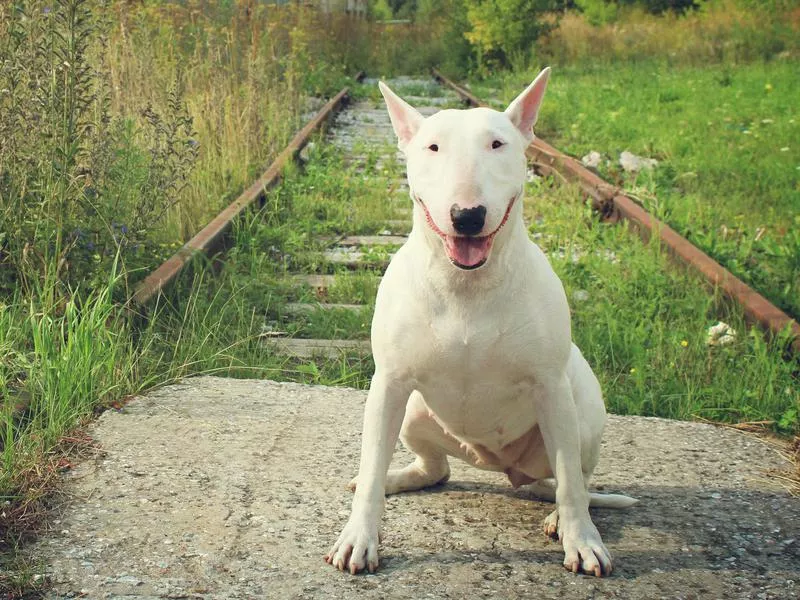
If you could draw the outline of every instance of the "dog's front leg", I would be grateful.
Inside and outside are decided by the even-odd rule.
[[[378,567],[379,561],[378,550],[380,521],[384,507],[386,476],[402,423],[407,402],[412,389],[406,382],[388,378],[378,372],[373,376],[365,408],[362,438],[361,456],[357,487],[354,495],[350,517],[338,539],[325,557],[325,561],[342,571],[348,569],[354,574],[366,568],[373,573]]]
[[[550,464],[556,480],[556,502],[559,518],[558,532],[565,552],[564,567],[574,572],[581,571],[598,576],[611,574],[612,559],[589,515],[589,498],[582,470],[578,417],[569,380],[565,374],[560,378],[543,385],[542,394],[536,394],[536,405],[537,417]]]

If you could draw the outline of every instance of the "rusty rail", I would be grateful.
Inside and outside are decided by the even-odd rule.
[[[286,164],[291,161],[310,139],[311,135],[339,110],[348,97],[349,89],[345,87],[326,103],[313,119],[302,128],[262,175],[235,200],[220,213],[171,257],[158,267],[136,286],[132,299],[137,305],[144,306],[163,291],[195,257],[202,253],[208,255],[221,248],[234,220],[247,208],[263,197],[266,190],[277,183]],[[356,76],[357,81],[363,77],[363,72]]]
[[[592,200],[593,207],[606,216],[616,216],[626,220],[632,225],[643,240],[647,241],[655,236],[672,256],[704,277],[707,281],[741,306],[748,321],[759,325],[775,336],[789,329],[792,338],[790,349],[796,354],[800,354],[800,324],[734,275],[666,224],[651,215],[618,187],[607,182],[586,168],[577,160],[559,151],[539,138],[535,138],[526,151],[526,155],[537,164],[546,175],[554,172],[566,179],[577,184]],[[457,92],[471,106],[488,106],[466,89],[452,81],[437,70],[433,69],[433,78]]]

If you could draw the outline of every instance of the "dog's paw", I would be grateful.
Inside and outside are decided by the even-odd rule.
[[[612,559],[610,553],[605,546],[598,531],[589,518],[565,524],[563,521],[558,524],[560,537],[562,542],[565,554],[564,567],[574,573],[582,572],[600,577],[611,573],[613,569]]]
[[[558,532],[558,528],[559,518],[558,509],[554,509],[544,520],[543,525],[543,530],[546,537],[557,540],[559,536]]]
[[[379,541],[378,525],[368,520],[351,516],[337,540],[328,553],[324,556],[324,560],[341,571],[349,570],[351,574],[355,574],[366,569],[371,573],[375,572],[379,565],[378,545]]]

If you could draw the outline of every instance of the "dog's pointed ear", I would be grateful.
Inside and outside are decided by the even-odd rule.
[[[522,134],[529,143],[533,140],[533,133],[532,129],[537,120],[539,110],[549,78],[550,72],[550,67],[546,67],[539,74],[526,90],[519,95],[508,107],[505,111],[505,113]]]
[[[404,151],[408,143],[417,132],[424,118],[418,111],[394,93],[385,83],[379,81],[379,87],[385,101],[392,124],[394,130],[398,138],[398,146],[400,150]]]

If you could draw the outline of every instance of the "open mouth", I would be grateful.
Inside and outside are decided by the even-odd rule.
[[[429,226],[443,241],[446,253],[452,264],[463,270],[471,270],[479,268],[487,261],[491,250],[494,237],[507,221],[512,207],[519,196],[519,193],[511,199],[501,222],[495,230],[486,236],[472,236],[450,235],[444,233],[437,227],[424,203],[418,196],[414,196],[423,209]]]

